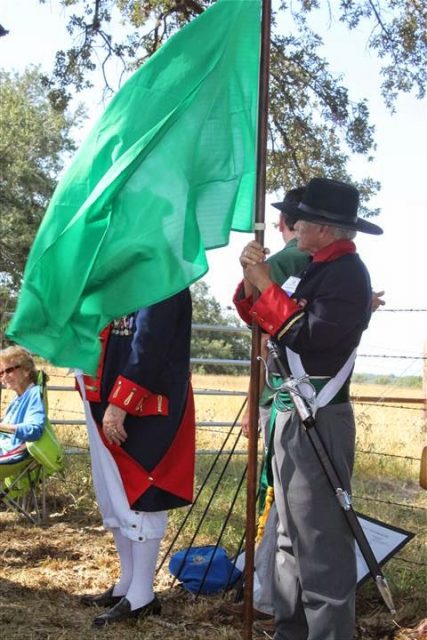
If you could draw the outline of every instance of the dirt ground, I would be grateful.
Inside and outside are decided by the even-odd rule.
[[[103,630],[93,630],[90,625],[98,610],[81,606],[79,602],[79,594],[101,591],[112,584],[117,575],[117,566],[112,537],[96,522],[89,523],[62,521],[62,517],[51,516],[49,527],[34,526],[20,521],[15,517],[0,513],[0,552],[2,560],[0,570],[0,618],[1,636],[6,640],[44,640],[53,639],[58,640],[85,639],[100,635],[106,639],[117,638],[119,630],[122,640],[133,638],[156,640],[167,638],[236,640],[240,638],[239,631],[220,621],[215,612],[222,602],[221,598],[207,600],[202,598],[196,604],[193,598],[177,586],[172,586],[172,578],[166,570],[158,576],[157,589],[162,602],[162,616],[143,621],[131,622]]]
[[[132,639],[157,640],[241,640],[243,627],[220,613],[223,598],[219,596],[202,597],[195,602],[194,597],[172,583],[172,578],[165,568],[158,575],[156,588],[162,603],[162,616],[118,625],[97,631],[90,626],[97,610],[84,607],[79,603],[79,595],[88,592],[96,593],[110,586],[117,576],[117,566],[112,537],[102,528],[96,515],[82,519],[77,515],[52,514],[46,527],[30,525],[19,517],[3,512],[0,515],[0,574],[0,624],[2,637],[6,640],[65,640],[102,638],[106,640],[119,637],[124,640]],[[373,602],[371,613],[358,620],[357,640],[389,639],[402,640],[426,640],[426,635],[398,628],[379,602]]]
[[[102,527],[98,515],[90,505],[88,479],[77,471],[72,485],[67,492],[67,504],[59,502],[50,509],[49,524],[44,527],[31,525],[21,518],[0,510],[0,633],[3,640],[85,640],[94,638],[131,640],[239,640],[243,637],[241,625],[220,613],[223,596],[200,597],[197,601],[173,582],[166,566],[158,573],[156,589],[162,603],[162,616],[116,625],[99,631],[90,627],[97,610],[82,607],[78,596],[83,593],[97,593],[109,587],[117,579],[118,569],[112,538]],[[358,594],[357,611],[357,630],[354,640],[427,640],[427,631],[419,617],[426,614],[425,597],[416,586],[402,592],[396,602],[398,613],[394,623],[374,588],[366,589],[364,585]],[[410,429],[402,429],[402,414],[396,410],[396,420],[392,421],[383,407],[376,409],[387,424],[387,433],[378,418],[365,420],[362,426],[365,433],[364,448],[384,446],[385,452],[397,451],[402,455],[420,455],[421,417],[409,411]],[[233,420],[243,398],[239,397],[220,405],[216,397],[197,396],[199,420]],[[82,418],[77,394],[52,392],[50,396],[51,418]],[[73,435],[73,443],[79,444],[80,427],[59,427],[63,436]],[[221,383],[221,388],[245,388],[244,381],[233,379],[228,387]],[[210,383],[205,376],[196,386],[210,388]],[[68,378],[61,377],[60,384],[70,384]],[[406,435],[404,441],[398,440],[403,430]],[[232,599],[235,593],[228,593],[225,598]],[[401,482],[402,492],[408,484]],[[399,428],[391,429],[395,421]],[[53,377],[50,384],[59,382]],[[211,384],[218,386],[216,378]],[[410,498],[394,495],[404,500]],[[169,545],[166,539],[164,549]]]

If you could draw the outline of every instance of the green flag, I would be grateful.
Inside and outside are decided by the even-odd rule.
[[[78,152],[55,192],[32,247],[25,271],[18,307],[7,332],[9,338],[60,366],[75,366],[94,373],[99,355],[98,334],[112,319],[161,300],[181,290],[205,274],[208,268],[205,250],[228,244],[230,230],[250,231],[252,227],[256,170],[256,138],[260,37],[260,0],[220,0],[167,41],[126,83],[116,95]]]

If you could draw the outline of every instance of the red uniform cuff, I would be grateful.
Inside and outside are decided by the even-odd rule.
[[[243,280],[238,286],[233,297],[233,302],[240,317],[247,324],[251,325],[253,320],[250,314],[250,310],[253,304],[253,296],[246,297],[245,298]]]
[[[304,315],[304,313],[297,303],[284,292],[279,285],[273,283],[261,293],[259,297],[249,312],[251,319],[255,321],[262,329],[271,335],[275,335],[280,332],[282,336],[293,323]]]
[[[168,398],[161,394],[156,394],[128,379],[119,375],[108,398],[108,402],[123,409],[128,413],[135,416],[156,415],[168,415]]]

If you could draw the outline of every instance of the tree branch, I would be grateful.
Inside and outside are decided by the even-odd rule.
[[[374,13],[378,23],[386,35],[389,40],[393,41],[393,39],[382,20],[380,14],[378,10],[374,5],[374,3],[372,0],[368,0],[369,5],[370,5],[372,10]]]

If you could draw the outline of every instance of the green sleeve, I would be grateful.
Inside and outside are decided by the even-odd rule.
[[[290,276],[296,275],[302,271],[305,268],[309,261],[309,255],[299,250],[296,246],[296,241],[291,241],[285,248],[270,257],[267,262],[270,266],[271,271],[270,272],[272,280],[281,286]]]

